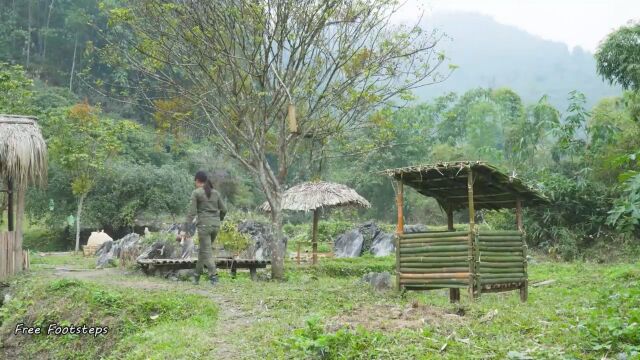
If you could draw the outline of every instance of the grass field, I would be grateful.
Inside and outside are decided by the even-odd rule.
[[[197,286],[188,283],[145,277],[133,271],[116,269],[92,270],[92,262],[78,256],[58,255],[34,259],[31,273],[13,278],[7,291],[13,296],[0,310],[2,349],[5,356],[28,358],[59,358],[63,353],[74,358],[143,359],[209,358],[380,359],[603,359],[640,359],[640,263],[607,265],[537,261],[529,264],[530,282],[555,281],[545,286],[531,286],[529,302],[521,304],[517,293],[487,294],[472,304],[464,295],[461,304],[449,304],[445,290],[400,295],[394,292],[377,293],[358,280],[362,273],[393,268],[393,258],[367,258],[343,260],[326,259],[315,269],[290,267],[286,282],[250,281],[244,273],[234,280],[223,274],[219,286],[214,289],[204,283]],[[110,332],[103,337],[73,336],[12,335],[18,322],[46,326],[51,322],[109,326]]]

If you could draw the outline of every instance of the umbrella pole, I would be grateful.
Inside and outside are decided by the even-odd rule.
[[[318,225],[319,217],[318,210],[314,208],[313,215],[312,236],[312,263],[314,266],[317,262],[317,241]]]

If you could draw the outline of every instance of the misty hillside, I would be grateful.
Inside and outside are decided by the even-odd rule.
[[[595,104],[599,98],[619,94],[620,90],[605,83],[595,72],[595,61],[592,54],[579,48],[569,51],[566,44],[545,40],[512,26],[500,24],[488,16],[474,13],[438,13],[424,21],[423,28],[438,28],[447,35],[439,45],[450,59],[451,63],[459,66],[451,77],[443,83],[425,87],[415,92],[421,100],[428,99],[450,91],[461,93],[471,88],[480,87],[510,87],[522,96],[526,103],[536,101],[544,94],[548,95],[550,102],[565,110],[568,91],[577,90],[585,93],[589,106]]]

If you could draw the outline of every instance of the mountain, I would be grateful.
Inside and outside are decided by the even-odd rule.
[[[437,13],[425,19],[421,25],[426,29],[436,28],[446,34],[439,46],[450,60],[450,63],[459,66],[444,83],[427,86],[414,91],[420,100],[427,100],[452,91],[460,93],[473,88],[482,87],[509,87],[516,91],[526,103],[538,101],[543,95],[547,95],[550,102],[562,110],[566,109],[568,93],[574,89],[585,93],[589,108],[603,97],[619,95],[622,90],[607,84],[596,74],[593,54],[576,47],[571,53],[565,44],[546,40],[515,27],[498,23],[490,17],[475,13],[454,12],[456,13]]]

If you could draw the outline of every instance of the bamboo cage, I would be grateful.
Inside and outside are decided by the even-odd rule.
[[[470,299],[480,296],[482,292],[495,292],[519,290],[521,301],[526,301],[528,296],[527,253],[522,220],[522,207],[545,204],[549,201],[515,177],[507,175],[487,163],[478,161],[442,162],[434,164],[384,170],[383,174],[393,177],[397,183],[396,202],[398,213],[396,244],[396,285],[398,290],[428,290],[450,288],[450,301],[455,302],[460,301],[460,289],[467,289]],[[447,215],[448,230],[404,234],[404,184],[413,188],[423,195],[435,198]],[[516,214],[515,230],[479,230],[475,223],[476,209],[496,209],[513,208]],[[469,213],[469,228],[464,231],[455,231],[453,224],[453,211],[466,209]]]

